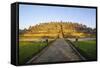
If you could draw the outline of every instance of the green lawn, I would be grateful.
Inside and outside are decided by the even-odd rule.
[[[96,58],[96,41],[94,40],[90,41],[82,41],[74,42],[75,46],[77,47],[81,54],[87,58],[87,60],[95,60]]]
[[[20,41],[19,44],[19,63],[22,64],[26,63],[29,59],[30,59],[37,53],[46,46],[47,46],[47,43],[43,42],[25,42],[27,41],[23,42],[25,41]]]

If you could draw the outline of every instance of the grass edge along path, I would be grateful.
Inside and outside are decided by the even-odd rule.
[[[20,42],[19,45],[19,64],[25,64],[28,60],[39,52],[45,47],[48,45],[46,43],[42,43],[38,42],[39,43],[35,42],[36,43],[32,42],[28,42],[24,41],[26,42]]]
[[[70,40],[65,40],[70,42],[68,43],[70,43],[78,50],[80,54],[86,58],[86,60],[96,60],[97,59],[96,48],[96,40],[91,40],[89,41],[94,41],[94,43],[91,43],[79,44],[79,42],[90,42],[88,41],[84,41],[72,42]],[[88,47],[87,48],[87,46],[88,46]]]
[[[84,57],[86,57],[87,60],[96,60],[96,41],[94,40],[91,40],[87,41],[82,41],[74,42],[75,46],[77,47],[80,52],[81,53],[82,53]]]
[[[24,64],[31,59],[31,58],[39,53],[46,47],[54,41],[57,39],[53,40],[47,43],[48,42],[27,42],[25,41],[21,43],[19,43],[19,64]],[[21,42],[21,41],[20,40],[20,42]]]
[[[75,52],[81,59],[83,61],[87,60],[86,59],[78,50],[75,46],[70,40],[67,39],[64,41],[68,42],[68,43]]]

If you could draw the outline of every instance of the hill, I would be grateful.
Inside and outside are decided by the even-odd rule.
[[[77,23],[69,22],[64,22],[60,21],[62,22],[51,22],[41,23],[34,26],[30,26],[28,29],[20,30],[19,29],[19,33],[20,37],[31,38],[58,38],[56,37],[60,38],[64,38],[62,37],[67,38],[71,38],[75,37],[73,38],[78,37],[82,38],[85,37],[94,37],[96,32],[96,29],[92,29],[92,28],[85,26],[87,25]]]

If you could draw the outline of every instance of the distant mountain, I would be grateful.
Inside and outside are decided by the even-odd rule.
[[[49,22],[45,23],[41,23],[37,25],[33,26],[31,26],[27,29],[21,30],[19,30],[21,38],[22,37],[27,37],[36,38],[34,37],[38,38],[36,37],[46,38],[44,37],[50,38],[54,38],[61,37],[59,38],[68,37],[89,37],[95,35],[96,31],[96,29],[91,29],[93,28],[88,27],[85,25],[77,23],[69,22]]]

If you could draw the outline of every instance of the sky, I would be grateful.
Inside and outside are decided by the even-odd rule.
[[[76,7],[78,8],[74,7],[65,7],[51,6],[46,6],[34,5],[30,5],[20,4],[19,7],[19,29],[29,28],[29,26],[33,26],[40,23],[55,21],[59,21],[70,22],[76,22],[82,24],[89,26],[87,27],[95,28],[96,24],[96,9],[92,8],[80,8]]]

